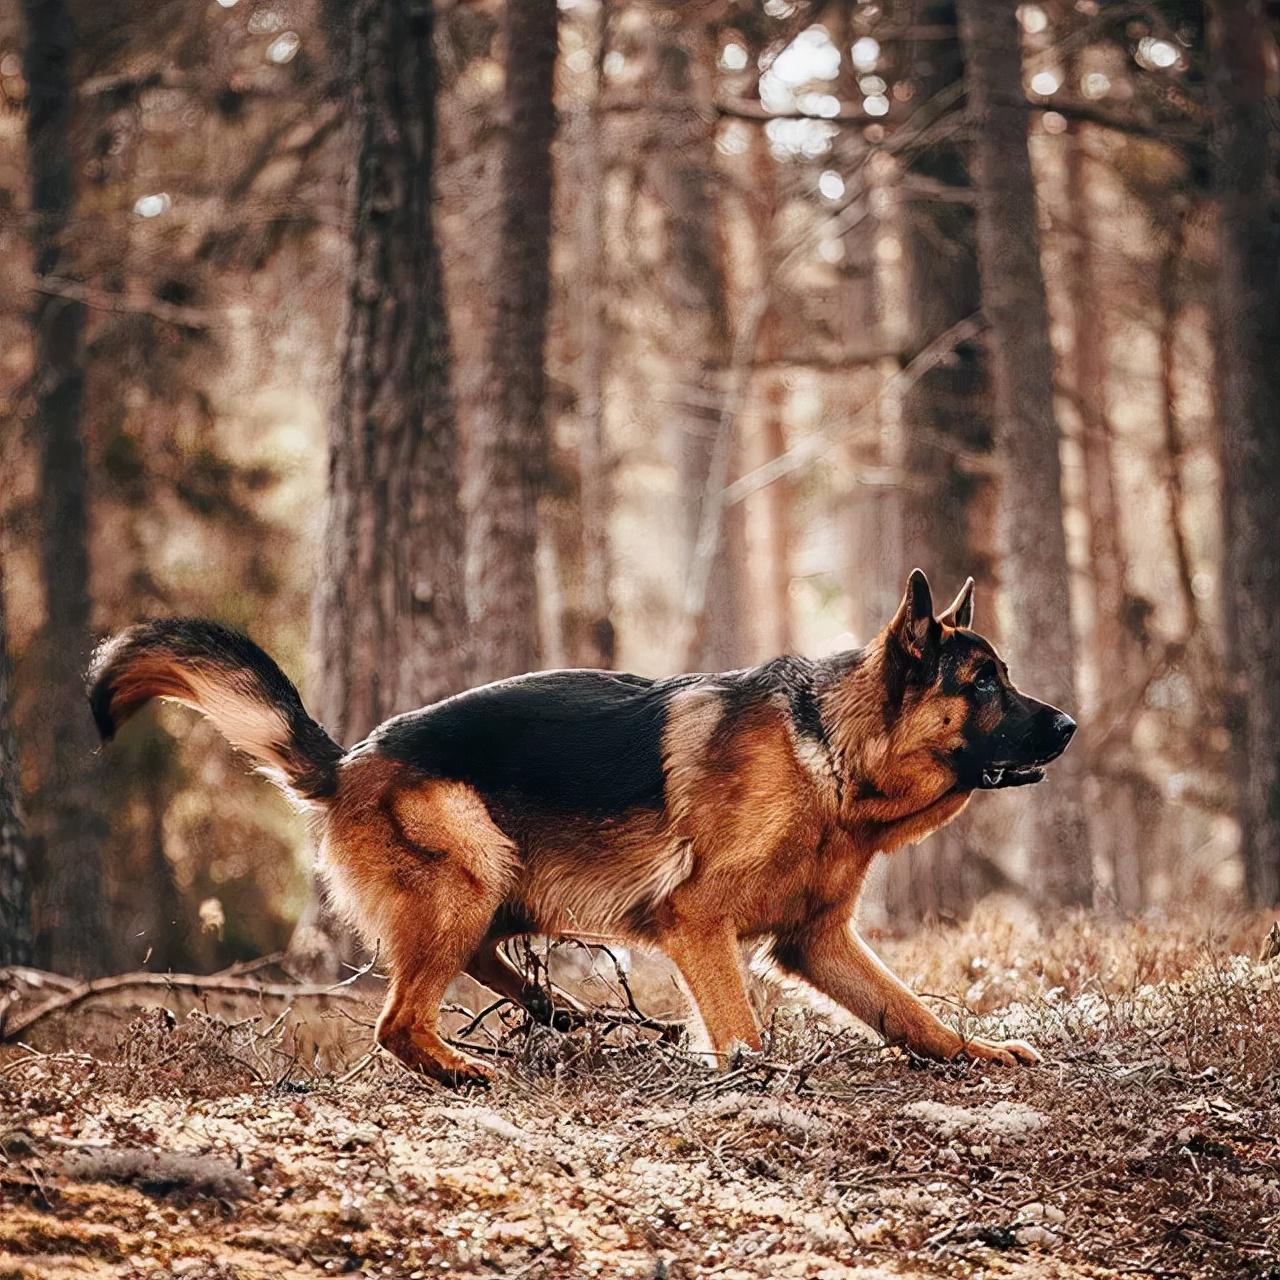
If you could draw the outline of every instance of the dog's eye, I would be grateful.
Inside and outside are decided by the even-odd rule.
[[[995,691],[998,683],[993,669],[984,669],[975,677],[974,687],[979,693],[988,694]]]

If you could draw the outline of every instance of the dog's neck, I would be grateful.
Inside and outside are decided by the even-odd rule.
[[[836,655],[825,664],[819,679],[818,704],[834,768],[841,781],[841,823],[847,827],[897,822],[933,807],[954,788],[954,782],[935,770],[910,768],[893,733],[900,708],[900,695],[893,686],[897,676],[887,634],[882,632],[864,649]]]
[[[879,636],[864,648],[835,655],[821,664],[818,680],[817,705],[835,765],[846,786],[855,790],[880,789],[878,784],[885,767],[880,757],[887,751],[893,711],[886,704],[885,666],[886,662],[884,636]]]

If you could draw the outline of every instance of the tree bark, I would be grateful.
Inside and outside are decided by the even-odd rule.
[[[80,303],[37,290],[32,312],[35,398],[39,435],[38,500],[41,534],[40,561],[47,619],[40,639],[43,691],[40,721],[41,804],[33,813],[32,829],[44,849],[38,912],[41,957],[54,969],[88,975],[109,965],[101,846],[105,837],[96,738],[83,698],[83,676],[91,649],[88,535],[88,481],[82,432],[85,369],[84,310]],[[25,0],[28,160],[32,207],[31,234],[36,278],[75,278],[74,256],[69,242],[75,199],[75,168],[72,143],[74,33],[64,0]]]
[[[788,477],[780,477],[743,501],[742,510],[748,569],[745,586],[750,614],[750,647],[742,656],[749,662],[761,662],[793,650],[794,642],[791,596],[791,579],[793,486]],[[750,194],[747,210],[751,234],[746,287],[756,293],[769,289],[774,265],[774,233],[779,199],[777,163],[763,129],[755,129],[740,168],[741,180]],[[781,371],[769,369],[759,373],[754,419],[743,445],[748,471],[766,465],[787,452],[788,381]],[[763,364],[781,363],[778,316],[771,310],[762,316],[756,341],[756,359]]]
[[[340,396],[331,420],[328,507],[312,636],[321,664],[315,705],[321,719],[340,741],[353,742],[388,716],[455,692],[467,682],[466,629],[461,569],[463,544],[449,338],[432,204],[437,88],[432,6],[407,0],[356,0],[350,11],[349,109],[355,138],[351,285],[340,369]]]
[[[477,679],[487,681],[537,669],[541,664],[537,591],[538,499],[548,482],[549,446],[545,409],[545,353],[550,295],[550,244],[553,173],[551,148],[556,129],[554,78],[557,49],[556,0],[507,0],[504,9],[505,116],[501,168],[501,221],[493,287],[497,306],[489,350],[486,397],[476,427],[475,461],[477,492],[468,530],[469,595]]]
[[[1016,8],[1012,0],[958,0],[978,192],[978,244],[983,307],[990,329],[996,436],[1003,467],[999,520],[1012,622],[1006,645],[1015,681],[1036,696],[1066,709],[1075,707],[1075,657],[1071,623],[1059,453],[1059,431],[1053,404],[1053,365],[1027,135],[1030,113],[1026,110]],[[1045,905],[1086,905],[1092,900],[1093,870],[1083,799],[1083,754],[1077,750],[1055,765],[1047,783],[1027,797],[1027,832],[1038,895]]]
[[[130,948],[143,948],[134,962],[158,971],[179,969],[188,961],[190,941],[194,933],[194,913],[188,913],[169,855],[165,821],[173,802],[175,780],[171,772],[174,753],[170,735],[152,726],[146,736],[137,746],[138,776],[134,779],[141,803],[137,857],[145,892],[134,895],[137,937],[129,940]]]
[[[900,581],[915,563],[925,566],[943,593],[952,592],[971,574],[990,605],[996,583],[990,531],[978,527],[992,509],[993,479],[985,469],[965,465],[962,459],[990,455],[992,444],[987,357],[978,341],[959,344],[952,357],[928,370],[905,393],[901,410],[906,438],[905,467],[910,478],[904,501],[905,559]],[[971,203],[913,194],[909,179],[914,175],[957,191],[971,189],[968,159],[960,142],[944,138],[911,159],[907,174],[903,237],[908,276],[906,291],[910,347],[918,351],[981,308],[974,210]],[[964,63],[957,30],[951,39],[929,41],[927,58],[932,69],[917,89],[926,101],[964,76]],[[955,3],[945,0],[924,6],[915,21],[934,32],[956,25]]]
[[[1192,555],[1185,528],[1186,497],[1183,476],[1183,448],[1178,413],[1176,377],[1178,324],[1181,307],[1179,283],[1184,236],[1180,225],[1161,261],[1158,279],[1161,425],[1164,451],[1166,508],[1184,622],[1184,636],[1189,640],[1196,635],[1199,627]]]
[[[1274,101],[1268,98],[1267,58],[1275,43],[1260,0],[1216,0],[1209,6],[1214,165],[1218,204],[1217,342],[1218,412],[1222,435],[1225,516],[1228,529],[1224,600],[1227,617],[1228,660],[1234,679],[1233,725],[1240,768],[1238,807],[1246,890],[1253,903],[1266,907],[1280,901],[1280,608],[1280,543],[1275,526],[1276,495],[1280,492],[1280,323],[1280,234],[1277,230]]]
[[[21,789],[16,748],[12,732],[12,700],[3,565],[0,561],[0,966],[33,963],[33,948],[28,857],[21,802]]]
[[[335,57],[345,57],[354,160],[350,286],[341,355],[339,396],[331,419],[326,525],[313,609],[312,644],[318,667],[314,705],[319,718],[339,741],[352,743],[389,716],[455,693],[466,684],[469,673],[463,575],[463,533],[450,342],[433,208],[438,76],[433,41],[433,7],[413,0],[355,0],[348,10],[348,27],[333,38]],[[299,963],[317,974],[336,975],[340,954],[353,951],[355,944],[314,893],[289,946]]]
[[[731,352],[719,203],[715,190],[715,121],[709,76],[716,56],[697,15],[687,16],[671,8],[655,39],[653,89],[659,107],[651,172],[663,213],[664,247],[659,280],[675,350],[668,355],[673,372],[670,400],[675,430],[684,537],[686,578],[692,566],[727,384]],[[743,652],[741,575],[745,551],[742,507],[738,503],[724,512],[701,619],[697,619],[695,666],[715,670],[740,664]]]
[[[1107,392],[1106,329],[1100,310],[1094,270],[1087,146],[1084,135],[1087,126],[1076,123],[1071,128],[1066,161],[1065,182],[1069,208],[1071,245],[1067,261],[1068,287],[1072,337],[1071,381],[1080,424],[1089,528],[1089,546],[1095,598],[1095,628],[1092,646],[1097,654],[1120,657],[1122,671],[1131,634],[1123,626],[1128,595],[1126,559],[1121,548]]]
[[[744,502],[750,557],[750,596],[754,618],[752,651],[745,656],[757,663],[792,651],[794,644],[791,611],[791,532],[792,486],[784,476]],[[760,416],[750,442],[749,465],[753,468],[766,465],[787,451],[786,426],[787,388],[782,374],[767,373],[759,400]]]
[[[585,293],[582,309],[579,449],[580,499],[584,569],[584,599],[586,655],[589,666],[612,667],[617,655],[611,603],[612,555],[608,521],[613,507],[612,457],[608,439],[605,411],[610,341],[609,287],[610,277],[606,230],[606,165],[601,142],[606,119],[603,101],[606,83],[605,61],[609,49],[611,0],[600,0],[596,22],[591,97],[584,114],[582,135],[578,144],[586,184],[581,203],[581,251]]]
[[[946,599],[971,575],[976,579],[982,629],[989,633],[995,617],[994,480],[988,467],[968,460],[989,458],[992,447],[987,356],[979,341],[960,343],[951,358],[926,371],[906,392],[901,403],[902,465],[908,479],[901,496],[902,554],[885,585],[892,599],[914,565],[923,566]],[[972,186],[966,149],[959,138],[944,137],[912,158],[905,173],[902,231],[907,280],[905,289],[908,350],[915,354],[982,307],[973,204],[929,195],[926,184],[963,192]],[[972,905],[980,813],[971,809],[920,846],[896,854],[888,878],[890,910],[898,917],[958,916]],[[928,29],[932,38],[912,48],[911,65],[926,68],[913,79],[921,101],[928,101],[963,78],[964,70],[954,0],[914,0],[904,5],[904,26]],[[928,180],[913,187],[912,176]]]
[[[1064,177],[1070,227],[1066,285],[1071,331],[1070,379],[1079,423],[1094,614],[1090,646],[1096,668],[1096,702],[1101,705],[1116,696],[1115,684],[1133,681],[1141,657],[1127,621],[1130,600],[1128,563],[1122,544],[1108,397],[1107,328],[1095,269],[1087,125],[1076,121],[1069,130]],[[1129,734],[1095,757],[1089,795],[1092,846],[1100,862],[1110,868],[1112,897],[1120,912],[1137,913],[1145,904],[1156,825],[1149,814],[1140,813],[1151,789],[1134,784]],[[1077,58],[1067,60],[1067,82],[1078,83],[1080,67]]]

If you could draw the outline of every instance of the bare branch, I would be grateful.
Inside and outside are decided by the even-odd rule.
[[[144,314],[166,323],[190,329],[206,330],[214,326],[221,318],[216,312],[168,303],[152,297],[109,293],[70,279],[43,275],[32,287],[34,292],[70,300],[92,309],[117,314]]]
[[[346,984],[265,983],[229,974],[197,975],[138,971],[97,979],[79,984],[52,997],[28,1012],[5,1021],[0,1028],[0,1043],[13,1043],[51,1015],[67,1012],[96,997],[129,990],[187,991],[196,995],[211,994],[239,995],[262,999],[286,1000],[311,999],[351,1002],[367,1005],[365,997],[350,989]],[[0,985],[13,976],[29,974],[29,970],[0,969]]]
[[[940,334],[924,348],[902,369],[889,378],[873,397],[856,412],[848,424],[835,437],[811,437],[736,480],[725,491],[724,504],[732,505],[805,466],[823,455],[841,439],[855,431],[866,416],[872,413],[886,396],[903,394],[929,371],[949,357],[959,346],[980,336],[984,328],[983,319],[976,312]],[[883,468],[878,468],[871,482],[884,483]]]
[[[1091,124],[1109,131],[1173,145],[1192,141],[1204,135],[1207,127],[1194,122],[1150,121],[1109,111],[1084,101],[1055,98],[1050,100],[1026,102],[1029,110],[1043,112],[1054,112],[1074,122]]]

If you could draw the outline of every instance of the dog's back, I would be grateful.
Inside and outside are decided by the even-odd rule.
[[[389,720],[357,748],[402,763],[427,777],[463,781],[503,809],[616,818],[635,808],[661,808],[663,800],[662,743],[670,697],[690,679],[656,681],[637,676],[596,670],[561,670],[523,676],[484,686]]]

